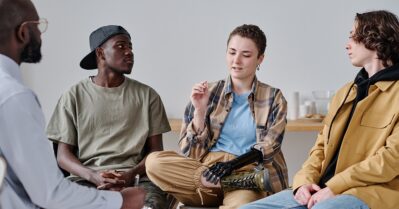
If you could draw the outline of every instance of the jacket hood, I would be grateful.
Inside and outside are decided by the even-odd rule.
[[[356,98],[357,101],[359,101],[366,97],[368,93],[369,86],[374,84],[379,81],[394,81],[399,80],[399,64],[395,64],[378,72],[371,77],[369,78],[367,71],[363,68],[360,71],[357,75],[354,81],[355,84],[358,88],[358,92]]]

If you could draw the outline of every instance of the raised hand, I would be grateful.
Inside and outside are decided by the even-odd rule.
[[[202,82],[194,85],[192,89],[191,98],[191,102],[195,109],[194,114],[193,124],[195,129],[198,133],[204,130],[205,124],[205,118],[207,110],[207,105],[209,100],[209,96],[208,85],[207,80]]]
[[[191,101],[193,105],[196,110],[206,111],[207,105],[209,100],[209,96],[208,85],[207,81],[203,81],[203,82],[195,84],[192,89],[191,96]]]

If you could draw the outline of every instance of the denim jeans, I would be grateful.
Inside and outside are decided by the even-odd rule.
[[[293,191],[291,190],[285,190],[270,196],[248,204],[242,206],[238,209],[307,209],[307,207],[299,204],[294,198]],[[312,209],[369,209],[369,207],[361,200],[352,195],[338,195],[338,196],[318,203],[314,205]]]

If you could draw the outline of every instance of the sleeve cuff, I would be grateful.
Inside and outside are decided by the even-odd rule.
[[[349,188],[347,184],[346,183],[345,179],[341,176],[340,175],[336,175],[330,179],[326,184],[326,186],[330,188],[333,193],[337,195],[338,194],[340,194],[347,190]]]
[[[301,171],[299,171],[294,177],[292,185],[292,189],[295,191],[296,190],[300,187],[306,184],[317,184],[318,180],[314,179],[315,178],[310,178],[311,175],[308,173],[301,173]]]
[[[199,141],[204,141],[208,136],[208,127],[206,123],[204,126],[204,128],[202,132],[201,133],[197,133],[194,129],[193,127],[193,123],[192,121],[188,124],[187,129],[187,136],[190,138],[195,138]]]

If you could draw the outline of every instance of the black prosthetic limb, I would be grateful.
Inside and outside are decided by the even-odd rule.
[[[240,168],[246,165],[256,162],[262,162],[263,160],[263,156],[262,152],[254,148],[250,148],[252,149],[248,152],[230,161],[224,162],[218,162],[210,167],[210,168],[204,171],[203,176],[206,177],[207,181],[211,182],[215,184],[223,177],[229,175],[235,170]]]

